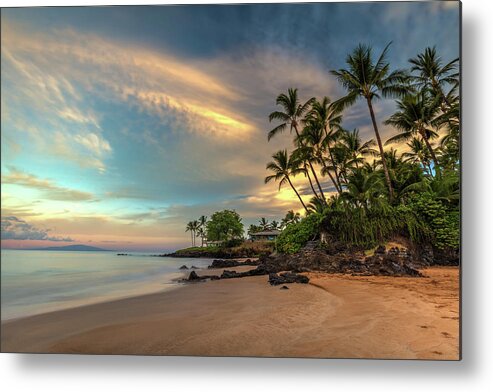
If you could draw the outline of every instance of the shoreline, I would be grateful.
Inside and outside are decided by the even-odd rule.
[[[309,273],[310,285],[291,284],[288,291],[269,285],[266,276],[261,276],[186,284],[167,291],[137,296],[10,320],[2,321],[2,352],[31,352],[113,354],[294,357],[327,358],[390,358],[459,360],[458,267],[434,267],[423,270],[425,278],[371,276],[363,277],[335,274]],[[213,270],[196,270],[201,274],[208,274]]]

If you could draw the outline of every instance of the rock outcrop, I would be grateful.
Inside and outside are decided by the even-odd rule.
[[[255,260],[248,259],[244,261],[237,260],[233,259],[214,259],[211,265],[208,266],[209,269],[213,269],[228,268],[239,266],[255,266],[259,264],[259,262]]]
[[[299,283],[306,284],[309,282],[309,278],[306,276],[290,272],[286,272],[281,274],[271,273],[269,275],[269,283],[274,286],[287,284],[292,283]],[[288,286],[282,286],[287,287]]]

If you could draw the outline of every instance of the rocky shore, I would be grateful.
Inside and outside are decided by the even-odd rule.
[[[349,274],[353,276],[378,276],[419,277],[423,276],[418,269],[424,266],[425,262],[416,259],[408,249],[404,248],[393,247],[387,250],[384,246],[379,246],[370,257],[363,253],[353,252],[332,254],[327,250],[308,246],[298,253],[292,255],[282,254],[263,256],[256,260],[247,259],[246,261],[235,260],[215,259],[208,269],[220,269],[244,266],[256,266],[256,268],[240,272],[225,269],[221,275],[200,275],[193,271],[181,282],[196,282],[210,280],[231,279],[252,276],[269,275],[269,284],[276,285],[294,283],[309,283],[309,278],[300,274],[310,272],[322,272],[336,274]]]

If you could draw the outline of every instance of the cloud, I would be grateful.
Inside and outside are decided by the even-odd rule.
[[[62,242],[73,242],[73,239],[66,237],[50,236],[48,233],[50,229],[41,229],[34,226],[21,219],[14,216],[6,216],[1,219],[1,240],[36,240]]]
[[[32,174],[26,173],[13,167],[9,167],[9,173],[2,176],[1,182],[5,184],[18,185],[36,189],[42,192],[42,197],[46,199],[62,201],[86,201],[91,200],[95,197],[90,193],[68,188],[59,186],[52,181],[46,179],[42,179]]]
[[[94,133],[90,133],[86,135],[79,135],[79,134],[74,137],[74,140],[85,147],[90,151],[94,152],[98,156],[102,156],[106,153],[111,151],[111,147],[108,142]]]

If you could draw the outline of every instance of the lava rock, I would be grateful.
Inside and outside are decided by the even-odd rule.
[[[228,268],[245,265],[246,266],[254,266],[258,265],[258,261],[253,261],[250,259],[245,260],[247,261],[240,261],[232,259],[217,259],[213,260],[212,264],[207,267],[210,269],[215,269]]]
[[[281,273],[280,275],[273,273],[269,274],[269,283],[272,285],[277,285],[293,283],[301,283],[305,284],[309,282],[309,278],[303,275],[298,274],[290,272],[284,272],[286,273]]]
[[[183,265],[178,269],[183,270],[188,270],[188,267],[185,265]]]

